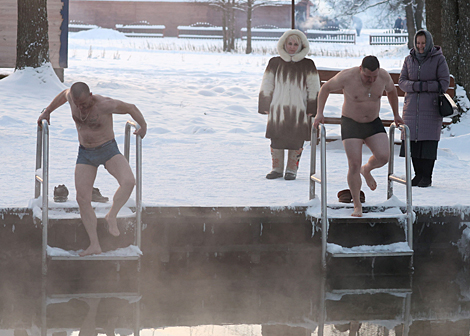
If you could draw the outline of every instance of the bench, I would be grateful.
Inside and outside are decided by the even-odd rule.
[[[147,21],[143,21],[133,24],[126,25],[120,24],[116,24],[115,26],[118,31],[123,33],[126,37],[151,38],[164,38],[165,26],[163,25],[150,25]]]
[[[78,32],[83,31],[100,28],[99,26],[85,23],[80,21],[73,21],[73,20],[69,22],[68,27],[68,31],[71,32]]]
[[[392,30],[382,33],[378,33],[370,34],[369,41],[369,45],[399,45],[408,43],[408,34],[406,30],[402,30],[394,31],[396,30]]]
[[[356,32],[353,30],[322,30],[318,29],[314,30],[309,28],[305,33],[307,38],[310,42],[333,43],[347,43],[356,44]]]
[[[337,74],[341,70],[318,69],[320,80],[320,84],[322,85]],[[400,73],[396,72],[389,72],[395,85],[399,97],[404,97],[404,92],[399,88],[398,83]],[[451,74],[450,78],[450,82],[448,90],[446,92],[453,98],[455,95],[455,81],[453,76]],[[325,117],[325,124],[341,124],[341,118],[329,117]],[[385,127],[389,127],[393,120],[382,120]],[[342,90],[340,91],[330,92],[333,94],[343,94]],[[452,122],[443,122],[444,125],[448,125]],[[386,96],[386,92],[384,91],[383,95]]]

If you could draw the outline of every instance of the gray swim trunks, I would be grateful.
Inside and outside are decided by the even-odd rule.
[[[99,167],[102,163],[104,166],[106,162],[117,154],[121,154],[117,145],[115,138],[99,146],[92,148],[86,148],[80,144],[76,164],[84,164],[91,165],[95,167]]]

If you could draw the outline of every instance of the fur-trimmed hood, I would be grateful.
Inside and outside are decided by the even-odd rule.
[[[292,29],[285,32],[281,37],[278,42],[277,47],[278,52],[281,58],[286,62],[299,62],[308,55],[309,49],[309,42],[305,34],[299,30],[296,29]],[[299,37],[302,43],[302,46],[299,52],[292,56],[285,51],[285,45],[287,38],[291,35],[295,35]]]

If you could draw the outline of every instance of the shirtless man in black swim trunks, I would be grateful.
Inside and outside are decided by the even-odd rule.
[[[387,135],[379,116],[381,98],[385,90],[393,112],[395,123],[400,124],[404,123],[398,112],[398,96],[392,78],[386,70],[380,68],[379,62],[375,56],[365,56],[360,67],[355,67],[341,71],[322,86],[318,98],[317,114],[314,120],[315,127],[324,122],[324,108],[328,97],[331,92],[343,90],[344,98],[341,121],[341,133],[349,167],[347,178],[354,205],[352,216],[362,217],[362,206],[360,202],[360,191],[362,183],[361,173],[370,189],[375,191],[377,184],[371,173],[372,170],[383,166],[389,161],[389,144]],[[364,143],[370,148],[372,155],[366,164],[362,166],[362,147]]]
[[[76,197],[80,210],[80,215],[90,240],[90,246],[79,255],[83,256],[102,253],[97,234],[97,218],[91,204],[92,190],[99,165],[103,164],[110,174],[115,177],[120,185],[114,196],[112,207],[105,217],[108,223],[110,234],[116,236],[120,234],[117,224],[117,214],[130,197],[135,184],[135,179],[128,162],[120,152],[114,139],[113,122],[113,114],[129,114],[141,127],[133,133],[144,137],[147,130],[147,125],[142,114],[135,105],[110,98],[92,94],[85,83],[77,82],[72,85],[70,89],[65,90],[55,97],[48,107],[44,109],[38,119],[38,125],[44,118],[50,124],[50,114],[59,107],[68,102],[71,108],[72,117],[76,125],[80,145],[75,170],[75,177]]]

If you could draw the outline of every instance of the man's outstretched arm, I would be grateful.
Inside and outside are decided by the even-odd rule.
[[[65,89],[67,90],[64,90],[55,97],[52,101],[42,112],[37,121],[38,125],[41,126],[41,121],[44,119],[48,120],[47,121],[49,125],[50,123],[50,115],[53,111],[67,102],[67,100],[66,95],[69,89]]]
[[[314,124],[315,129],[320,123],[324,123],[324,114],[323,114],[326,103],[330,93],[339,90],[343,89],[343,85],[341,84],[342,78],[345,75],[341,72],[332,78],[325,83],[321,88],[318,95],[317,104],[317,113],[314,119]]]
[[[121,101],[117,101],[118,106],[117,107],[115,111],[115,113],[120,114],[128,114],[139,124],[140,128],[134,132],[134,134],[139,135],[143,138],[145,137],[147,130],[147,124],[143,115],[139,109],[133,104],[126,103]]]

